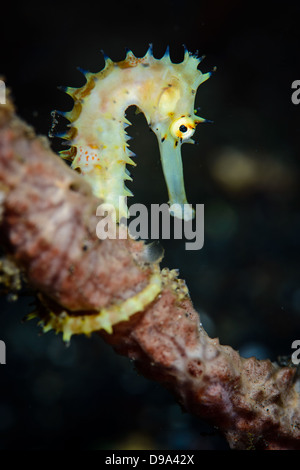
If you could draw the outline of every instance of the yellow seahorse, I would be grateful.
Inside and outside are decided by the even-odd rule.
[[[95,195],[115,208],[118,219],[128,216],[126,197],[133,195],[124,184],[125,180],[132,180],[125,165],[135,165],[132,159],[134,155],[128,148],[127,142],[129,138],[125,130],[130,123],[125,117],[125,111],[129,106],[134,105],[143,112],[151,129],[155,132],[159,143],[162,166],[168,189],[169,201],[174,216],[188,220],[193,219],[193,210],[187,202],[184,184],[180,145],[184,142],[193,143],[192,137],[197,124],[207,120],[195,115],[195,94],[199,85],[210,77],[211,73],[203,73],[197,68],[202,59],[193,55],[185,49],[184,58],[181,63],[172,63],[169,54],[169,47],[161,59],[154,58],[151,45],[144,57],[138,58],[129,50],[124,61],[114,62],[105,56],[105,68],[97,73],[85,72],[86,84],[80,88],[67,87],[63,90],[74,98],[74,107],[70,112],[62,113],[70,122],[69,129],[62,137],[70,141],[70,149],[60,152],[61,156],[72,161],[72,168],[78,169],[90,184]]]
[[[74,99],[74,107],[70,112],[62,113],[70,122],[69,130],[61,136],[70,141],[70,148],[59,153],[62,157],[71,160],[73,169],[78,169],[90,184],[95,195],[114,207],[117,215],[117,220],[128,215],[126,197],[132,194],[125,186],[125,180],[131,179],[125,164],[134,165],[132,152],[127,147],[128,137],[124,129],[130,124],[125,117],[125,111],[131,105],[135,105],[144,113],[150,127],[156,134],[159,143],[162,165],[168,189],[170,208],[174,216],[188,220],[193,218],[193,209],[187,202],[184,185],[181,155],[181,143],[186,142],[193,143],[192,136],[198,123],[207,121],[195,114],[195,97],[198,86],[210,77],[211,72],[203,74],[197,67],[202,60],[185,50],[184,58],[181,63],[171,63],[168,49],[160,60],[153,58],[151,45],[143,58],[136,58],[130,50],[123,61],[114,62],[106,56],[104,69],[97,73],[85,73],[87,83],[81,88],[64,88]],[[44,332],[52,329],[63,334],[63,339],[68,342],[73,334],[89,334],[93,331],[103,329],[112,334],[114,324],[127,320],[136,313],[145,309],[160,293],[166,279],[174,284],[176,289],[180,286],[181,295],[188,295],[187,289],[177,277],[177,273],[168,270],[160,272],[157,262],[152,267],[152,273],[149,277],[148,284],[139,292],[120,303],[109,305],[101,310],[81,315],[77,312],[73,313],[59,306],[52,310],[51,301],[40,295],[41,305],[40,310],[31,314],[28,318],[40,317]]]

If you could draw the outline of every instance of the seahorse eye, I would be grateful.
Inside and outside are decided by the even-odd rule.
[[[193,120],[191,118],[187,117],[181,117],[173,122],[170,127],[170,131],[173,137],[177,139],[186,140],[190,138],[194,133],[195,129],[195,124]]]

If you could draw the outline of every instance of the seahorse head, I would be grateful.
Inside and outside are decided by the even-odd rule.
[[[190,54],[186,49],[183,62],[179,63],[171,63],[168,50],[161,60],[149,57],[153,71],[153,86],[148,84],[141,107],[148,121],[151,128],[155,133],[159,143],[162,166],[168,189],[171,212],[175,216],[189,220],[193,217],[193,211],[186,198],[182,168],[181,147],[182,143],[194,143],[192,137],[198,124],[207,120],[195,115],[195,98],[198,86],[211,76],[211,72],[204,74],[197,68],[202,59]]]

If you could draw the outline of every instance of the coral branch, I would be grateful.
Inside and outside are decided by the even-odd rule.
[[[95,315],[99,310],[118,305],[121,313],[123,302],[144,293],[159,265],[148,263],[143,243],[131,239],[99,240],[96,235],[96,207],[100,204],[81,177],[71,170],[51,151],[45,138],[36,137],[33,130],[15,116],[13,106],[9,103],[0,107],[0,211],[1,241],[9,261],[1,266],[9,265],[14,277],[16,273],[11,267],[12,260],[24,274],[29,285],[36,289],[45,310],[51,307],[53,316],[59,317],[62,311],[73,320]],[[111,335],[103,330],[98,332],[118,352],[134,360],[138,369],[146,376],[161,383],[173,393],[184,409],[218,426],[226,437],[231,447],[241,449],[300,449],[300,435],[299,383],[296,379],[295,368],[278,366],[267,360],[259,361],[254,358],[244,359],[230,347],[220,345],[217,339],[210,339],[203,328],[189,298],[184,282],[177,278],[176,272],[165,269],[159,273],[162,291],[152,300],[148,299],[143,310],[116,324]],[[39,313],[43,317],[42,307]]]

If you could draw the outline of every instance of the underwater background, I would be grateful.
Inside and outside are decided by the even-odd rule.
[[[85,78],[75,67],[97,72],[105,65],[101,49],[115,61],[124,59],[126,46],[138,56],[143,56],[152,42],[155,57],[160,58],[169,44],[172,61],[178,62],[183,59],[183,43],[191,51],[207,55],[199,67],[204,73],[217,67],[216,73],[198,89],[197,98],[201,116],[213,121],[198,126],[195,136],[198,145],[182,146],[186,190],[189,203],[205,205],[205,245],[200,251],[187,251],[183,240],[160,240],[166,252],[161,265],[179,269],[181,278],[186,280],[194,304],[209,335],[238,350],[242,356],[276,361],[279,356],[290,356],[292,342],[300,337],[300,132],[300,106],[292,103],[292,83],[300,78],[299,56],[300,44],[299,22],[300,2],[272,2],[272,6],[231,0],[192,1],[188,2],[162,0],[161,2],[75,3],[27,1],[17,5],[1,5],[0,56],[0,73],[11,90],[19,116],[33,126],[38,134],[47,135],[51,125],[51,110],[71,110],[72,99],[57,89],[59,85],[82,86]],[[0,365],[0,449],[229,449],[225,439],[211,426],[182,411],[171,395],[159,385],[138,375],[130,361],[118,355],[95,334],[90,338],[73,336],[69,348],[52,331],[43,336],[34,321],[22,323],[24,316],[32,310],[33,298],[24,293],[16,302],[9,296],[0,297],[0,339],[6,343],[7,365]],[[135,194],[130,203],[161,204],[167,201],[167,191],[159,159],[159,151],[155,135],[149,132],[144,116],[129,108],[127,116],[132,123],[127,132],[134,137],[129,146],[136,154],[137,167],[131,170],[133,182],[126,185]],[[56,151],[61,149],[59,139],[54,139],[51,146]]]

